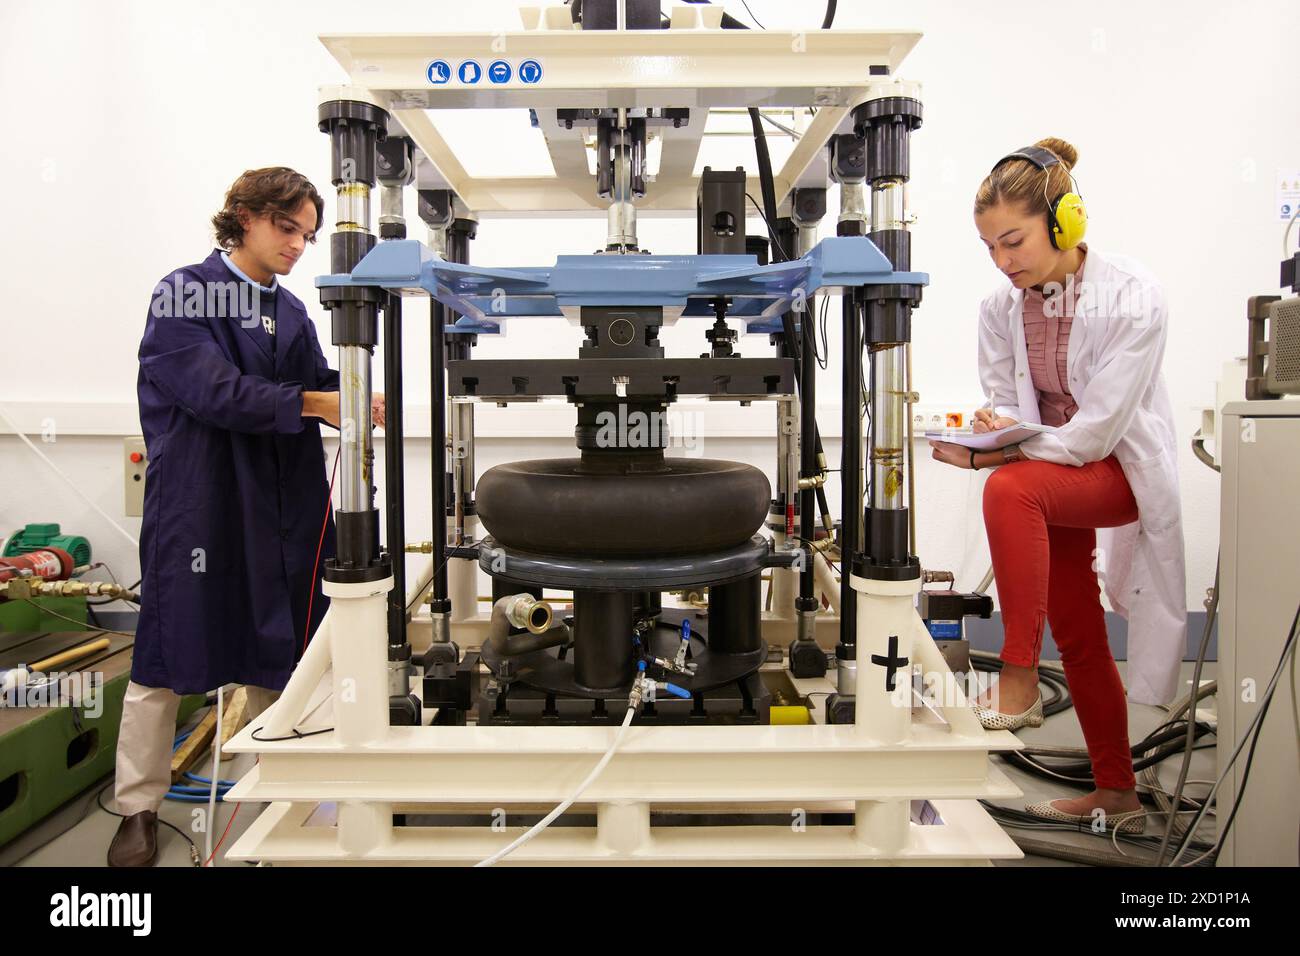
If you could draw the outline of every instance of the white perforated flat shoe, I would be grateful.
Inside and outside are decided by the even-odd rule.
[[[1044,722],[1041,693],[1034,703],[1024,712],[1017,714],[1008,714],[985,707],[977,703],[973,704],[973,710],[985,729],[1009,730],[1013,731],[1025,727],[1039,727]]]
[[[1070,814],[1053,807],[1049,801],[1029,805],[1025,807],[1026,812],[1050,821],[1076,825],[1082,828],[1091,828],[1094,822],[1093,814]],[[1104,814],[1100,817],[1106,830],[1121,833],[1141,833],[1145,830],[1146,812],[1143,808],[1114,814]]]

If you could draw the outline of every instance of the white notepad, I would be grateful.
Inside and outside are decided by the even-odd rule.
[[[927,439],[952,443],[976,450],[996,450],[1026,440],[1040,434],[1056,432],[1056,427],[1032,423],[1020,423],[994,431],[975,433],[966,428],[954,429],[927,430],[924,435]]]

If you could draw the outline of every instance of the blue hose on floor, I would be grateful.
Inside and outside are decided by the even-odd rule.
[[[201,787],[192,787],[173,783],[164,799],[178,802],[199,803],[207,803],[210,792],[212,779],[185,771],[184,776],[187,780],[206,785]],[[225,794],[238,781],[218,779],[217,802],[224,802]],[[173,753],[190,737],[191,731],[185,731],[175,737],[173,743]]]

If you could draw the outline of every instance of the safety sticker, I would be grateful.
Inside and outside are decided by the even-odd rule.
[[[429,62],[425,72],[430,85],[452,85],[471,86],[478,85],[484,80],[493,85],[503,85],[518,82],[529,85],[534,85],[540,82],[543,76],[543,66],[539,59],[530,58],[519,61],[497,59],[490,62],[485,69],[476,59],[465,59],[458,62],[436,57]]]

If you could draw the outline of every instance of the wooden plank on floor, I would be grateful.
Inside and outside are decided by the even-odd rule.
[[[225,753],[225,746],[235,735],[248,720],[248,708],[247,691],[245,687],[241,686],[234,692],[226,703],[222,721],[222,738],[220,742],[221,751],[220,760],[224,762],[236,755]]]
[[[201,755],[207,750],[215,735],[217,711],[215,707],[210,709],[190,735],[173,754],[171,765],[171,775],[173,784],[179,782],[185,772],[190,771]]]

